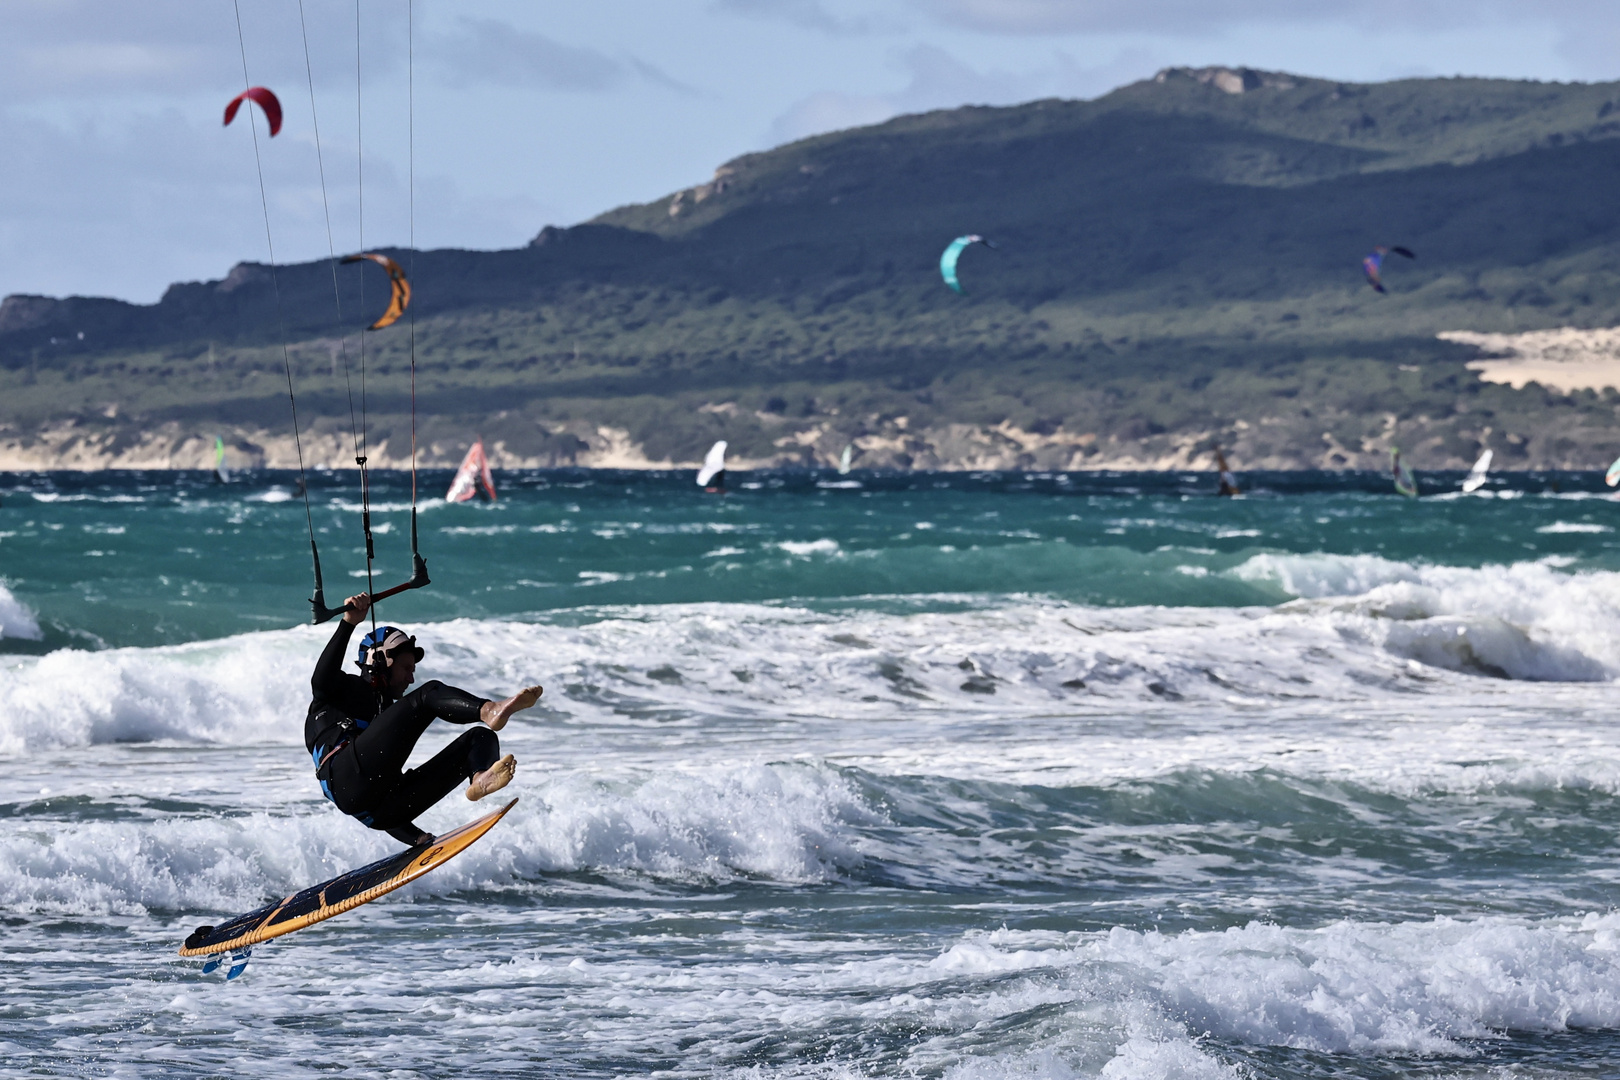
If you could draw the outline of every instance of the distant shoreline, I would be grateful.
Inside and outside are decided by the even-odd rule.
[[[938,475],[1023,475],[1091,477],[1130,475],[1156,476],[1193,475],[1218,479],[1218,472],[1208,468],[1160,468],[1105,465],[1080,469],[1003,468],[855,468],[848,475],[851,479]],[[700,463],[638,467],[567,465],[514,466],[496,468],[495,473],[637,474],[642,475],[682,476],[696,472]],[[26,469],[0,468],[0,477],[24,477],[63,474],[76,476],[169,473],[178,476],[190,474],[212,475],[214,468],[210,465],[190,467],[59,467]],[[1233,468],[1236,477],[1331,475],[1388,477],[1388,467],[1330,468],[1325,467]],[[727,474],[734,479],[754,476],[823,478],[840,473],[830,465],[737,466],[728,464]],[[1604,477],[1605,466],[1558,466],[1541,468],[1491,469],[1492,478],[1557,476]],[[293,479],[300,473],[296,466],[228,467],[234,478],[227,484],[241,484],[249,478]],[[347,465],[306,467],[306,476],[328,476],[359,472],[353,463]],[[1412,467],[1418,475],[1468,475],[1468,466]],[[370,474],[409,477],[409,465],[371,465]],[[452,476],[457,466],[439,463],[418,465],[418,472]],[[1620,499],[1620,488],[1613,492]]]
[[[763,456],[727,455],[732,471],[834,469],[846,445],[852,449],[854,469],[911,472],[1033,471],[1040,472],[1214,472],[1216,446],[1221,447],[1236,471],[1387,471],[1390,447],[1398,445],[1411,467],[1421,470],[1467,470],[1486,444],[1426,432],[1398,432],[1391,416],[1354,451],[1325,432],[1314,446],[1267,423],[1234,425],[1236,430],[1194,430],[1121,437],[1063,430],[1028,431],[1005,421],[995,425],[955,423],[910,428],[901,416],[849,439],[830,424],[816,424],[775,440],[776,452]],[[301,456],[305,469],[353,469],[354,455],[348,430],[305,431],[300,447],[288,432],[236,425],[166,422],[149,428],[111,419],[63,421],[31,430],[0,426],[0,472],[98,471],[213,471],[216,438],[224,440],[228,469],[298,469]],[[490,438],[497,418],[482,426],[490,463],[495,470],[567,468],[661,471],[698,469],[709,439],[688,458],[654,459],[626,428],[583,421]],[[1569,440],[1532,445],[1500,433],[1489,440],[1502,471],[1606,469],[1606,448]],[[477,418],[454,424],[455,436],[445,437],[443,423],[417,443],[418,467],[454,469],[481,428]],[[410,441],[396,449],[394,437],[374,430],[367,454],[371,470],[410,469]],[[525,453],[524,440],[542,444]],[[728,429],[716,424],[713,431],[725,438]]]

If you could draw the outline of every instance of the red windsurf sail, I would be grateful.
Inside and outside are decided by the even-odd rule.
[[[480,485],[490,501],[497,499],[492,473],[482,442],[478,440],[469,449],[454,478],[445,498],[450,502],[463,502],[471,499]]]

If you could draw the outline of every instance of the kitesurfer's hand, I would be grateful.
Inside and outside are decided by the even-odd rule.
[[[343,621],[353,625],[357,625],[362,622],[369,608],[371,601],[368,593],[363,592],[347,598],[346,603],[347,608],[343,615]]]

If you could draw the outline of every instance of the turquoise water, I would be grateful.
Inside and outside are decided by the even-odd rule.
[[[1596,474],[1531,474],[1493,483],[1482,498],[1455,495],[1459,475],[1431,479],[1453,493],[1414,502],[1394,497],[1380,474],[1252,474],[1242,500],[1210,500],[1210,478],[1196,474],[943,474],[840,477],[793,474],[742,477],[728,497],[701,497],[687,475],[579,471],[504,474],[501,500],[451,505],[427,496],[418,528],[435,587],[390,602],[389,618],[412,621],[514,616],[586,606],[717,602],[937,605],[944,594],[1037,593],[1093,605],[1233,606],[1277,603],[1290,595],[1274,582],[1225,574],[1258,553],[1367,555],[1468,567],[1554,557],[1576,570],[1620,569],[1620,538],[1609,530],[1620,514]],[[292,498],[292,474],[242,475],[230,486],[215,485],[205,474],[54,474],[0,483],[0,551],[10,592],[39,612],[47,646],[143,646],[193,641],[297,623],[307,614],[312,579],[303,502]],[[365,586],[357,487],[351,473],[311,475],[312,506],[329,601]],[[379,589],[409,578],[409,476],[382,472],[373,480]],[[442,492],[449,472],[423,474],[422,491]]]
[[[185,933],[394,850],[320,799],[300,746],[309,670],[328,630],[307,626],[308,543],[291,476],[53,475],[0,478],[0,920],[0,1076],[617,1075],[1031,1077],[1477,1077],[1602,1075],[1620,1053],[1620,746],[1613,720],[1620,649],[1619,509],[1596,474],[1511,475],[1463,497],[1455,475],[1423,475],[1427,498],[1405,501],[1378,475],[1246,474],[1244,499],[1214,499],[1208,475],[733,475],[731,494],[705,497],[687,475],[551,471],[502,474],[496,504],[423,503],[420,538],[435,583],[385,609],[428,648],[421,673],[492,695],[538,679],[546,698],[500,735],[519,761],[517,810],[456,862],[385,900],[257,950],[243,979],[227,984],[174,954]],[[322,473],[310,485],[330,601],[364,582],[353,476]],[[378,477],[380,586],[408,574],[408,477]],[[453,795],[424,821],[448,829],[476,812]]]

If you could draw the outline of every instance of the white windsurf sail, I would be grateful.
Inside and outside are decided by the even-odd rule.
[[[1465,493],[1470,493],[1480,488],[1485,484],[1493,453],[1490,449],[1486,449],[1477,460],[1462,484],[1461,490]]]
[[[496,497],[492,474],[481,439],[471,446],[459,468],[446,495],[446,502],[463,502],[472,498],[478,487],[482,487],[488,498],[493,502]]]
[[[1613,487],[1620,484],[1620,458],[1618,458],[1608,469],[1605,477],[1605,481],[1608,486]]]
[[[724,440],[719,440],[711,447],[706,456],[704,462],[697,475],[696,482],[698,486],[705,487],[710,486],[711,481],[720,478],[719,486],[723,484],[723,475],[725,471],[725,454],[728,443]]]
[[[853,448],[852,444],[846,444],[841,455],[838,467],[838,472],[842,475],[846,475],[850,472]]]
[[[1219,477],[1218,495],[1223,496],[1235,496],[1241,494],[1234,475],[1230,469],[1221,449],[1216,447],[1216,455]]]

